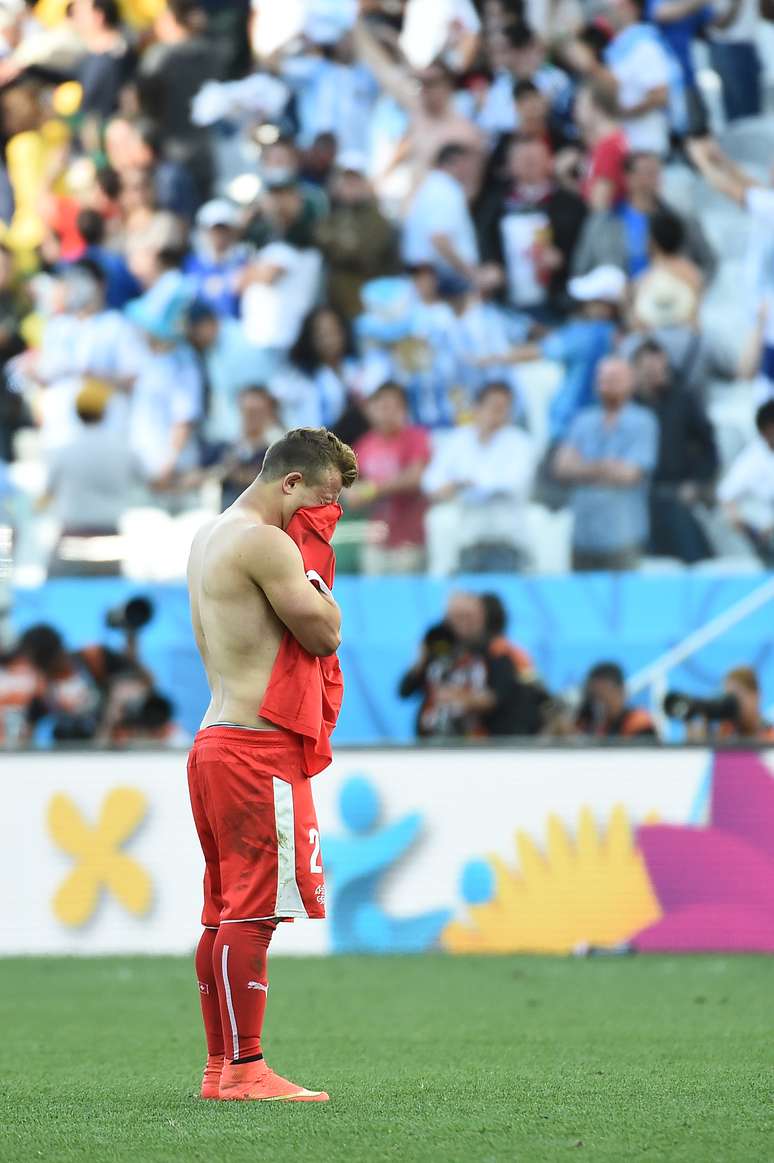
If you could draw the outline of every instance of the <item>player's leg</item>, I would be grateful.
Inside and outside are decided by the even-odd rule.
[[[268,994],[267,958],[269,945],[277,924],[276,919],[230,923],[222,925],[215,936],[213,955],[213,963],[220,1007],[220,1022],[225,1034],[225,1056],[231,1062],[255,1061],[262,1058],[261,1038]]]
[[[224,906],[213,955],[220,1002],[226,1061],[221,1075],[220,1098],[298,1101],[326,1101],[328,1095],[301,1087],[274,1074],[262,1059],[261,1037],[268,991],[267,952],[278,919],[322,915],[307,904],[298,881],[298,866],[309,868],[315,837],[310,845],[309,830],[305,813],[296,818],[293,784],[286,773],[296,765],[300,769],[300,746],[275,733],[252,733],[231,747],[230,762],[224,766],[215,801],[218,806],[217,829]]]
[[[325,1092],[308,1090],[278,1075],[267,1066],[262,1053],[261,1038],[268,994],[267,958],[270,941],[278,922],[273,920],[224,923],[219,929],[214,946],[214,962],[221,1004],[221,1021],[226,1034],[226,1059],[220,1081],[220,1098],[228,1100],[327,1102],[328,1096]]]
[[[219,856],[216,841],[208,820],[198,764],[193,752],[188,764],[189,790],[195,823],[205,859],[204,890],[204,903],[202,916],[203,932],[196,950],[195,967],[207,1048],[207,1056],[201,1088],[201,1098],[216,1100],[219,1096],[219,1084],[224,1058],[224,1042],[217,986],[213,965],[213,946],[217,932],[222,903],[220,884]]]

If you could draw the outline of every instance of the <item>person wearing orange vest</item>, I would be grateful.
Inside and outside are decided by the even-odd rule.
[[[627,706],[624,674],[618,663],[605,661],[593,666],[587,676],[584,686],[584,697],[576,722],[576,731],[581,734],[599,738],[657,738],[655,723],[645,709]]]

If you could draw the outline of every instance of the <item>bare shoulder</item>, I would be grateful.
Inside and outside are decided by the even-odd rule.
[[[300,551],[294,541],[281,529],[275,526],[246,521],[240,530],[235,548],[236,555],[240,558],[244,566],[253,577],[266,577],[285,572],[289,569],[297,569],[302,560]]]

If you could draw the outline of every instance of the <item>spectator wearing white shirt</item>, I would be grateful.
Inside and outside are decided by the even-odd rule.
[[[370,116],[379,91],[371,72],[365,65],[353,60],[351,36],[343,35],[336,41],[326,43],[324,52],[304,51],[301,55],[286,57],[281,66],[281,75],[296,95],[299,124],[298,144],[306,148],[322,133],[334,133],[340,152],[355,151],[367,154],[370,144]]]
[[[443,293],[445,283],[457,286],[461,281],[472,286],[491,286],[492,269],[479,267],[479,252],[475,228],[468,204],[468,191],[471,174],[477,166],[477,156],[463,146],[450,144],[440,150],[434,167],[417,189],[404,220],[401,249],[404,263],[411,268],[431,264],[438,274]]]
[[[756,414],[756,425],[759,435],[738,455],[719,487],[717,494],[727,516],[738,529],[745,533],[764,562],[769,565],[774,564],[774,400],[770,400],[760,406]]]
[[[590,46],[577,40],[568,48],[568,58],[578,71],[609,87],[615,92],[622,119],[622,127],[632,151],[651,151],[663,157],[668,152],[670,123],[669,115],[670,87],[676,80],[677,63],[662,43],[658,31],[651,25],[643,22],[645,0],[612,0],[605,12],[617,32],[604,51],[604,61],[598,60]]]
[[[528,552],[525,543],[525,510],[532,488],[536,459],[532,440],[526,432],[512,424],[513,398],[508,384],[493,381],[480,392],[473,423],[451,431],[439,445],[422,479],[422,487],[431,505],[426,520],[429,572],[439,577],[450,574],[461,568],[478,570],[513,569],[524,563]]]
[[[168,272],[144,295],[128,305],[127,314],[140,333],[137,376],[132,389],[129,423],[129,444],[140,460],[148,480],[159,489],[171,484],[175,473],[193,468],[199,460],[194,428],[203,414],[203,383],[193,349],[183,341],[185,321],[191,298],[189,284],[178,272]]]
[[[75,401],[86,376],[96,377],[117,389],[106,404],[105,426],[116,432],[125,432],[129,405],[126,394],[136,371],[137,344],[134,330],[120,312],[105,309],[105,278],[99,267],[90,260],[81,260],[64,268],[50,287],[52,297],[59,298],[65,310],[51,314],[45,323],[40,349],[33,358],[32,376],[43,385],[41,434],[44,447],[50,449],[65,446],[80,429],[76,416]]]

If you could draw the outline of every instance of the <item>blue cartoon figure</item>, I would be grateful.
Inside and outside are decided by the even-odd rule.
[[[434,945],[451,915],[451,910],[439,910],[409,918],[392,918],[385,913],[378,901],[378,886],[383,874],[403,856],[419,835],[422,819],[420,813],[411,813],[389,826],[379,827],[380,803],[375,787],[365,776],[353,776],[342,785],[339,801],[340,816],[349,834],[326,838],[324,846],[324,859],[329,889],[328,913],[330,918],[334,952],[402,953],[423,951]]]

